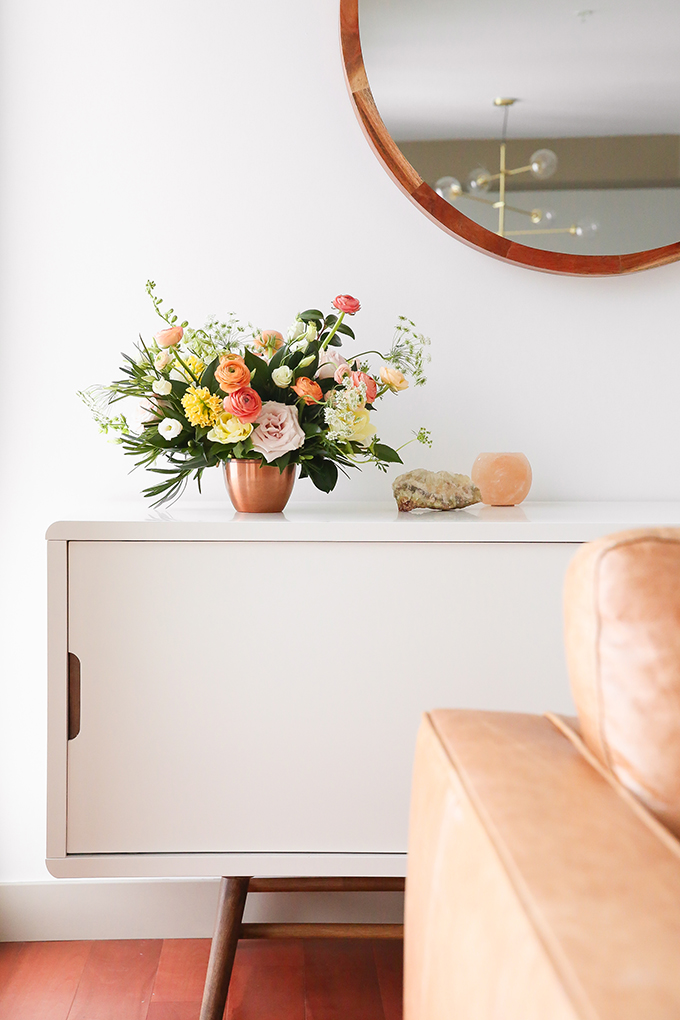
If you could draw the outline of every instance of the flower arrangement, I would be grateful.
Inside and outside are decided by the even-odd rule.
[[[147,345],[141,337],[134,357],[124,354],[123,379],[79,393],[104,432],[113,432],[126,453],[137,458],[137,464],[164,476],[162,481],[143,490],[157,505],[178,498],[192,473],[199,485],[203,471],[231,458],[254,460],[284,469],[291,464],[300,464],[300,477],[308,477],[323,493],[333,490],[339,471],[371,462],[384,471],[390,463],[402,463],[398,450],[380,442],[371,418],[376,401],[388,393],[399,393],[409,386],[409,376],[416,386],[424,384],[429,339],[417,333],[413,322],[400,316],[391,347],[386,353],[367,351],[345,357],[340,350],[343,342],[355,341],[355,333],[344,320],[360,311],[360,301],[346,294],[335,297],[331,314],[312,308],[298,314],[285,339],[278,331],[247,328],[232,316],[225,323],[211,318],[202,329],[190,329],[187,320],[178,325],[174,309],[164,310],[151,280],[146,289],[164,326]],[[124,398],[135,398],[142,411],[137,428],[131,422],[131,413],[112,416],[108,408]],[[376,377],[366,359],[374,353],[383,361]],[[413,439],[431,446],[429,432],[420,428]]]

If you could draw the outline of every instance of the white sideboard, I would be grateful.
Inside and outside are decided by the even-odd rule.
[[[516,508],[475,507],[449,513],[400,514],[390,505],[293,504],[283,515],[238,515],[223,505],[134,514],[58,522],[48,530],[49,601],[48,868],[55,876],[404,875],[411,763],[420,714],[428,708],[448,706],[539,712],[572,712],[562,648],[561,594],[564,571],[579,543],[625,527],[680,523],[678,504],[526,504]],[[69,740],[69,658],[80,671],[80,731]]]

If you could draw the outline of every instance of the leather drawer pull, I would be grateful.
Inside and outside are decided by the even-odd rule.
[[[68,657],[68,739],[70,740],[76,737],[80,731],[81,703],[81,666],[80,661],[74,653],[69,652]]]

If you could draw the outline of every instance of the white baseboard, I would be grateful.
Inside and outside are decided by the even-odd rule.
[[[0,941],[29,941],[164,938],[206,938],[212,936],[219,882],[213,879],[185,880],[64,880],[40,883],[0,883]],[[277,921],[351,921],[401,923],[403,916],[403,895],[398,893],[256,893],[248,896],[245,919],[252,922]]]

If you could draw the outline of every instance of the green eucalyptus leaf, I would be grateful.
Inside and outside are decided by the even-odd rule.
[[[251,372],[259,368],[263,365],[266,367],[266,362],[252,351],[248,348],[246,348],[243,354],[243,358],[247,367]]]
[[[391,463],[397,463],[402,464],[403,462],[398,453],[393,449],[385,444],[375,443],[373,451],[377,457],[386,462]]]
[[[346,335],[355,340],[355,335],[352,329],[347,324],[343,322],[338,326],[337,331]]]
[[[269,368],[270,374],[275,369],[281,365],[288,352],[288,348],[285,344],[273,356],[269,363]]]
[[[201,387],[206,387],[213,393],[219,392],[219,387],[215,379],[215,370],[219,363],[219,357],[215,357],[206,367],[201,374],[199,382]]]
[[[336,464],[328,459],[315,458],[305,464],[308,475],[317,489],[327,493],[333,490],[337,482],[338,476],[338,470]]]

